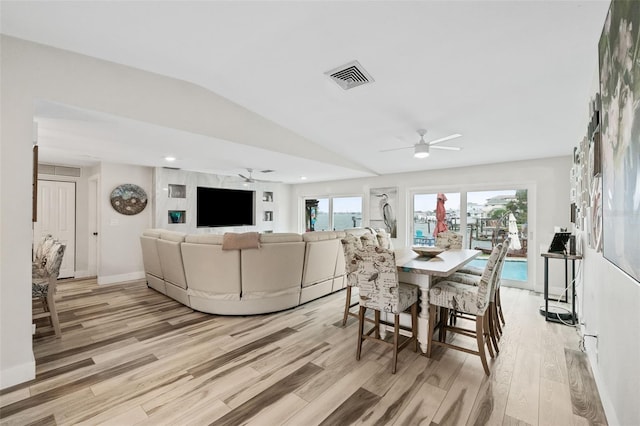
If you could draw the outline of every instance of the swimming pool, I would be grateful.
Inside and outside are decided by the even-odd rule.
[[[512,260],[506,259],[502,271],[501,278],[509,280],[522,281],[528,281],[527,263],[526,261],[518,260]],[[487,259],[475,259],[468,263],[469,266],[473,266],[482,268],[486,267]]]

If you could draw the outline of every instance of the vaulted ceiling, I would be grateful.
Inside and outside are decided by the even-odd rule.
[[[215,139],[46,102],[37,105],[42,160],[66,164],[90,164],[99,160],[134,164],[147,157],[149,166],[166,166],[158,151],[178,157],[173,167],[233,175],[247,168],[276,170],[268,178],[294,183],[303,175],[314,181],[567,155],[585,134],[589,98],[597,88],[597,43],[608,8],[608,1],[300,1],[289,2],[271,1],[69,1],[63,2],[1,1],[1,30],[4,34],[88,55],[198,84],[246,108],[363,167],[352,171],[324,162],[300,159],[229,139]],[[324,73],[356,59],[370,74],[374,82],[345,91]],[[439,145],[461,147],[461,151],[433,150],[427,159],[414,159],[412,146],[419,141],[416,129],[427,128],[427,142],[458,132],[462,136]],[[200,161],[208,150],[216,151],[216,160]],[[179,152],[175,152],[176,140],[181,140]],[[380,151],[403,147],[408,149],[386,152]],[[122,150],[123,143],[136,149]]]

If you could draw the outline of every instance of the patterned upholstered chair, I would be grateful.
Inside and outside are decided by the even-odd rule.
[[[441,346],[463,351],[467,353],[471,353],[480,357],[486,375],[490,375],[485,352],[485,345],[489,347],[490,354],[493,355],[490,340],[488,318],[487,312],[498,258],[502,249],[502,244],[498,244],[493,250],[488,260],[483,274],[477,286],[470,285],[446,279],[434,284],[429,291],[429,321],[427,357],[431,357],[433,345]],[[448,324],[449,310],[453,310],[474,316],[476,324],[475,331],[462,328]],[[446,331],[476,338],[477,351],[473,351],[451,343],[446,342]],[[433,341],[434,331],[438,327],[440,341]],[[440,320],[436,323],[437,309],[440,309]]]
[[[495,352],[499,354],[499,348],[497,343],[502,333],[498,317],[497,304],[496,300],[500,284],[500,278],[507,252],[508,252],[510,240],[507,238],[502,245],[502,249],[499,254],[495,267],[495,271],[493,281],[491,288],[489,305],[487,314],[488,318],[489,334]],[[465,284],[475,286],[479,285],[482,274],[485,269],[473,267],[469,267],[459,270],[445,279],[458,282]],[[465,318],[465,315],[454,311],[451,315],[451,319],[455,325],[456,319],[460,317]],[[491,345],[489,348],[491,353]]]
[[[437,234],[435,243],[436,247],[448,249],[462,249],[463,235],[450,231],[445,231]]]
[[[54,240],[52,244],[48,245],[48,251],[41,253],[41,260],[39,264],[34,264],[32,271],[32,299],[41,303],[42,307],[42,312],[34,313],[32,317],[35,320],[41,318],[50,318],[51,324],[54,329],[56,337],[60,337],[61,333],[57,311],[55,304],[54,296],[56,288],[56,281],[58,277],[66,246]]]
[[[360,239],[363,247],[368,247],[373,246],[371,247],[379,246],[379,243],[377,238],[375,234],[373,233],[366,233],[362,235],[361,234]]]
[[[356,317],[359,316],[355,313],[350,312],[350,309],[358,304],[357,302],[352,303],[352,287],[357,287],[357,279],[356,274],[358,267],[358,261],[356,258],[356,251],[363,249],[361,239],[351,234],[346,234],[346,236],[341,240],[343,248],[345,260],[346,286],[346,298],[343,317],[342,325],[345,326],[349,315]]]
[[[378,245],[382,248],[390,250],[393,250],[393,245],[391,240],[391,236],[385,229],[379,228],[375,230],[376,232],[376,237],[378,241]]]
[[[34,252],[34,258],[32,262],[32,275],[38,276],[42,276],[46,275],[43,265],[45,261],[45,257],[51,247],[56,241],[51,234],[46,234],[48,235],[43,236],[39,243]]]
[[[398,352],[410,343],[414,343],[414,351],[417,351],[417,316],[418,288],[412,284],[399,283],[394,252],[378,247],[366,247],[361,250],[357,250],[356,255],[358,268],[356,274],[360,300],[358,341],[356,359],[360,359],[363,341],[370,339],[393,347],[392,374],[396,372]],[[387,342],[380,339],[379,334],[380,312],[386,312],[394,315],[394,333],[393,342]],[[400,329],[399,314],[411,307],[411,337],[399,344]],[[366,309],[373,309],[375,313],[374,327],[365,333],[364,328]]]
[[[503,243],[503,248],[498,260],[493,294],[491,295],[492,309],[492,313],[491,322],[493,326],[492,329],[496,334],[491,336],[499,339],[502,332],[500,320],[504,326],[505,324],[504,316],[502,312],[502,307],[500,295],[501,277],[503,267],[510,245],[511,240],[508,236]],[[475,277],[475,282],[471,282],[469,283],[476,286],[483,272],[483,268],[471,267],[467,267],[459,270],[451,276],[454,280],[463,279],[467,281],[471,280]]]

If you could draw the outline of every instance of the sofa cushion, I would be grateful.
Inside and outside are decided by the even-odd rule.
[[[230,300],[239,300],[241,292],[240,250],[223,250],[221,244],[199,244],[186,242],[181,245],[182,255],[189,296]]]
[[[185,237],[185,242],[189,243],[198,244],[208,244],[223,245],[223,234],[190,234]]]
[[[159,239],[157,242],[157,247],[163,276],[165,281],[179,287],[186,289],[186,281],[184,271],[183,261],[181,251],[181,242],[163,239]]]
[[[304,241],[306,242],[315,241],[319,241],[335,239],[338,237],[337,233],[333,231],[310,231],[312,232],[307,232],[302,235]]]
[[[148,229],[144,231],[143,230],[143,235],[146,236],[151,237],[160,238],[161,232],[164,230],[160,229]]]
[[[260,236],[260,243],[277,243],[298,242],[302,242],[303,238],[300,234],[294,233],[261,233]]]
[[[305,248],[305,242],[264,243],[259,250],[241,250],[241,264],[242,298],[245,298],[252,294],[275,293],[294,288],[299,292],[301,287]],[[302,238],[298,233],[298,238]]]
[[[222,250],[256,249],[260,248],[260,237],[258,232],[234,233],[229,233],[224,233],[222,246]]]
[[[181,232],[174,231],[162,230],[160,233],[160,239],[162,240],[175,242],[180,243],[184,241],[185,239],[186,234]]]
[[[140,237],[140,241],[142,249],[143,263],[145,272],[159,278],[163,278],[162,268],[157,246],[158,238],[145,235]]]
[[[332,280],[336,271],[335,270],[336,259],[338,255],[342,256],[341,245],[340,240],[333,238],[332,239],[319,241],[310,241],[306,244],[303,279],[302,282],[302,287],[306,287],[322,281]]]

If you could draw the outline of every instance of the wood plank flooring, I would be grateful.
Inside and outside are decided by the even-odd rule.
[[[502,289],[506,323],[498,357],[490,361],[491,377],[485,377],[479,358],[449,349],[437,348],[431,360],[407,348],[399,354],[397,374],[390,374],[391,350],[365,341],[361,361],[355,361],[357,323],[352,317],[344,328],[341,324],[344,291],[280,313],[247,317],[224,317],[196,312],[146,287],[141,281],[99,287],[94,279],[60,282],[56,298],[62,327],[62,339],[55,339],[51,328],[40,322],[33,342],[37,368],[37,379],[0,391],[0,425],[54,425],[84,423],[94,425],[306,425],[540,425],[607,424],[586,356],[578,348],[578,336],[573,328],[546,322],[538,313],[541,296],[520,289]],[[466,338],[457,335],[457,343]]]

